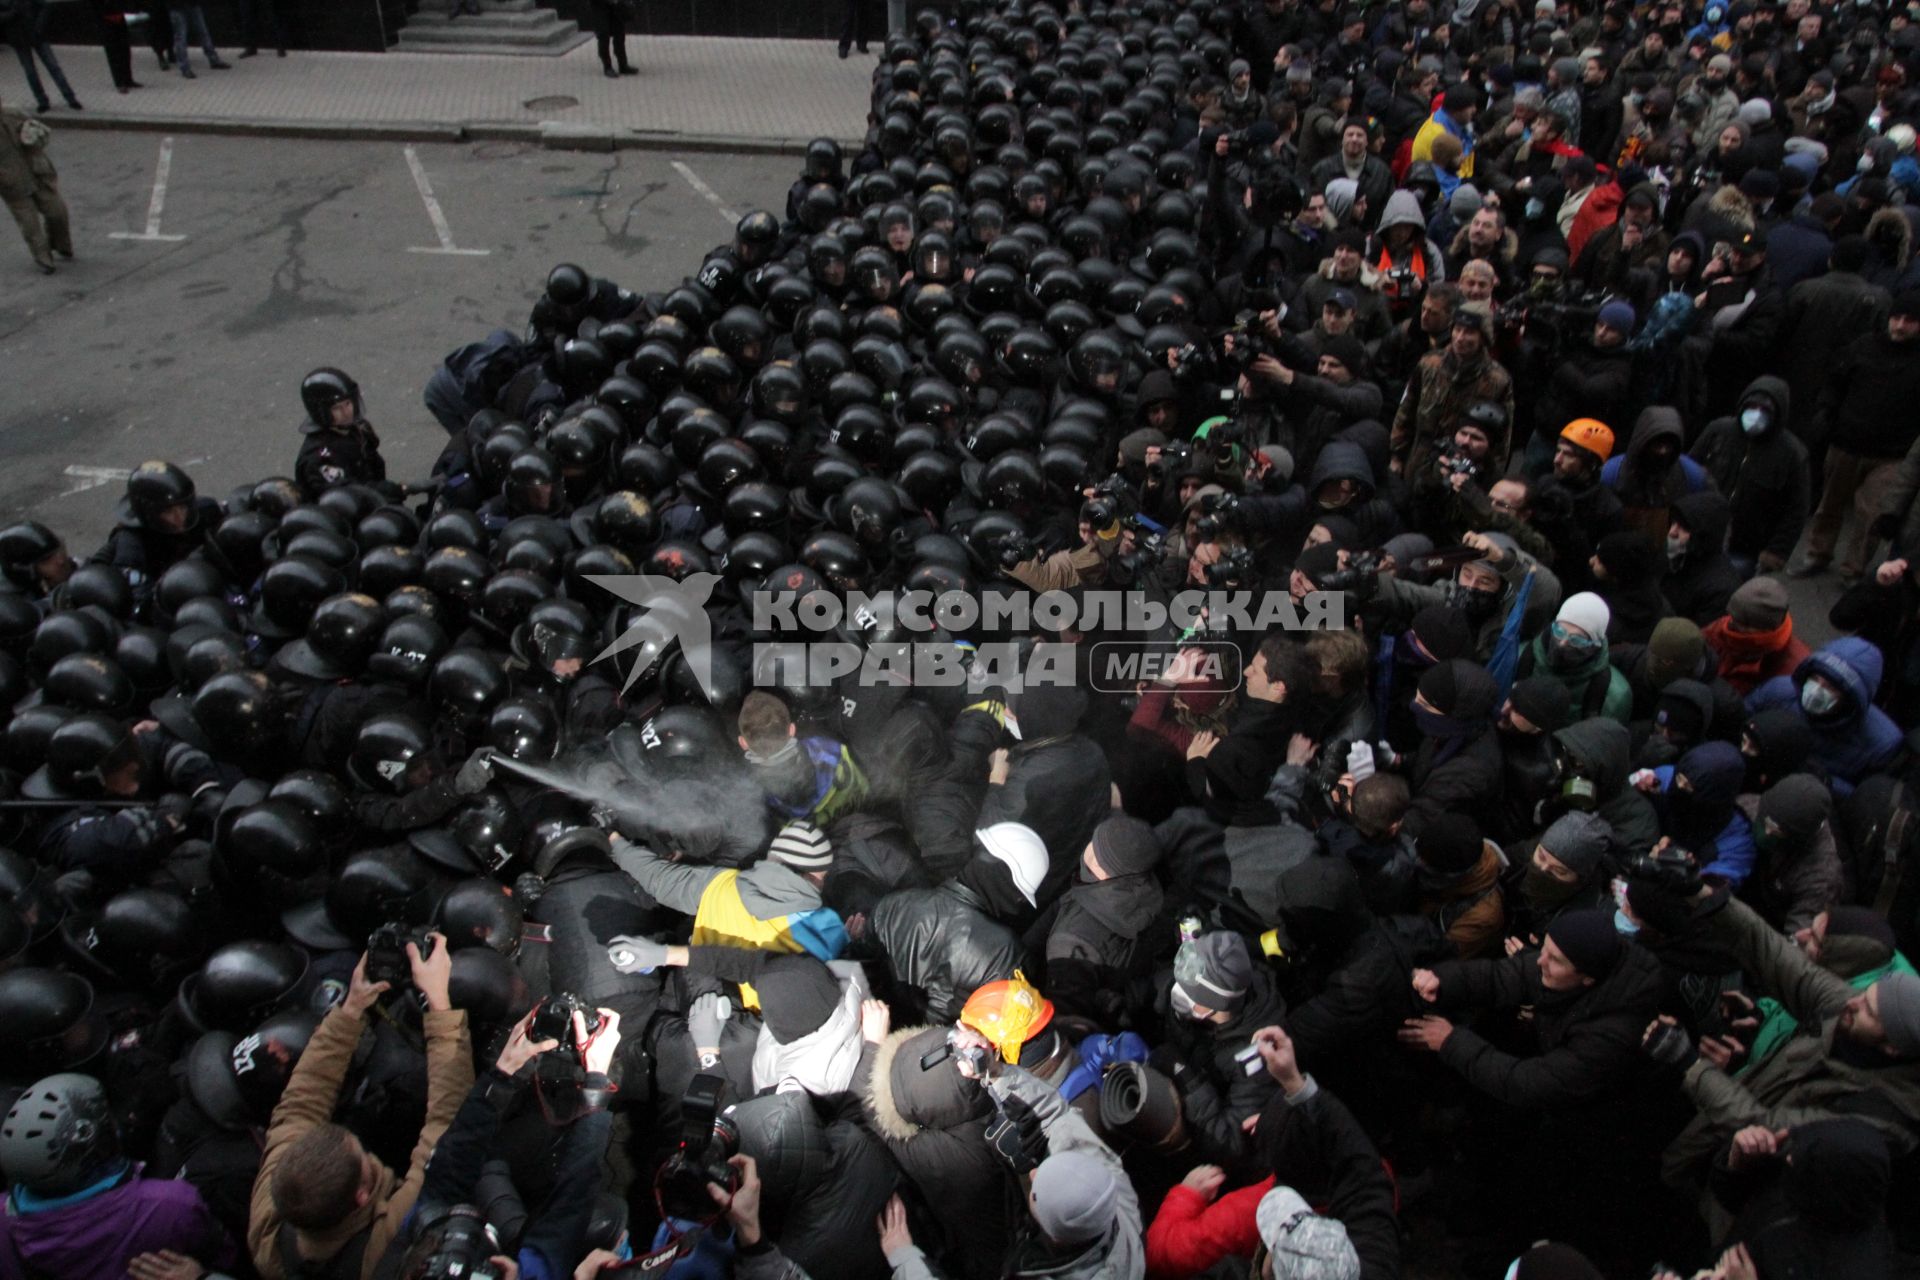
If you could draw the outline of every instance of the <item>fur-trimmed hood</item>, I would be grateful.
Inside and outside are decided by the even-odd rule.
[[[964,1078],[947,1063],[923,1072],[919,1060],[945,1043],[946,1028],[922,1026],[893,1030],[877,1047],[863,1102],[877,1132],[889,1142],[909,1142],[925,1130],[947,1130],[979,1119],[992,1110],[991,1100],[977,1084]]]

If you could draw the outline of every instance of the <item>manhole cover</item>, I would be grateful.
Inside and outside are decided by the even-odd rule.
[[[557,111],[576,107],[580,104],[577,98],[566,95],[551,95],[528,100],[522,105],[529,111],[540,112]]]

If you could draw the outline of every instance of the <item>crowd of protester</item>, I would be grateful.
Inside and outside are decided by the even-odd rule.
[[[365,395],[341,369],[312,371],[291,470],[215,499],[162,460],[133,471],[110,538],[83,562],[39,522],[1,529],[0,1003],[5,1280],[707,1277],[1192,1277],[1887,1277],[1912,1273],[1920,1150],[1920,923],[1907,722],[1920,706],[1920,295],[1915,16],[1880,4],[1459,2],[1009,4],[924,14],[885,41],[861,152],[816,140],[780,214],[754,211],[676,287],[553,268],[523,329],[499,328],[445,357],[424,396],[448,443],[428,478],[388,477]],[[952,601],[1021,592],[1061,605],[1020,616],[942,610],[930,630],[869,607],[889,591]],[[803,603],[801,640],[867,660],[832,677],[767,658],[796,635],[753,606],[770,591]],[[1834,572],[1844,586],[1815,649],[1798,637],[1785,578]],[[1233,592],[1316,622],[1236,630]]]

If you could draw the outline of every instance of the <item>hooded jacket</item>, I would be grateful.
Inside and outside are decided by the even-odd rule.
[[[1305,484],[1296,483],[1282,494],[1247,494],[1240,499],[1240,510],[1252,533],[1289,552],[1302,541],[1312,521],[1325,514],[1339,514],[1355,522],[1362,546],[1376,546],[1399,531],[1399,518],[1391,503],[1379,495],[1377,474],[1364,446],[1347,436],[1371,420],[1363,420],[1328,442],[1317,452]],[[1354,498],[1335,512],[1324,512],[1314,500],[1322,484],[1345,479],[1353,481],[1357,489]]]
[[[1000,1275],[999,1247],[980,1247],[983,1241],[1003,1242],[1010,1233],[1007,1169],[983,1137],[995,1111],[985,1090],[960,1076],[950,1062],[922,1071],[919,1059],[945,1045],[945,1027],[907,1027],[892,1031],[879,1045],[864,1043],[855,1082],[866,1122],[920,1196],[938,1230],[915,1234],[924,1251],[958,1274],[985,1280]]]
[[[1826,769],[1836,796],[1848,795],[1865,777],[1888,768],[1900,754],[1903,738],[1899,727],[1873,703],[1883,675],[1883,657],[1869,641],[1845,636],[1826,645],[1799,664],[1792,675],[1772,678],[1747,697],[1748,709],[1756,712],[1775,706],[1799,707],[1800,692],[1810,674],[1821,673],[1843,691],[1843,705],[1833,716],[1817,721],[1807,718],[1813,735],[1813,757]]]
[[[21,1262],[32,1268],[34,1276],[57,1276],[64,1280],[119,1280],[127,1274],[127,1262],[137,1255],[164,1249],[186,1254],[217,1270],[233,1266],[235,1248],[190,1182],[143,1176],[142,1165],[133,1164],[118,1184],[103,1192],[42,1209],[26,1210],[11,1196],[0,1219],[0,1276],[8,1280],[27,1280]]]
[[[1647,468],[1649,446],[1656,440],[1670,439],[1678,449],[1684,447],[1684,426],[1678,409],[1654,404],[1641,413],[1626,452],[1610,458],[1602,468],[1601,481],[1616,493],[1623,507],[1623,527],[1642,532],[1663,545],[1673,503],[1687,494],[1701,491],[1711,483],[1703,466],[1681,453],[1669,467],[1651,471]]]
[[[1582,720],[1552,735],[1575,774],[1593,781],[1596,803],[1593,811],[1609,823],[1625,857],[1648,851],[1661,835],[1659,818],[1645,796],[1627,785],[1630,756],[1630,734],[1625,724],[1615,719],[1597,717]]]
[[[1894,1059],[1872,1050],[1862,1054],[1847,1046],[1836,1052],[1839,1014],[1856,992],[1847,980],[1818,966],[1744,903],[1732,902],[1712,919],[1713,938],[1734,955],[1755,990],[1775,997],[1802,1025],[1802,1033],[1788,1038],[1765,1059],[1746,1066],[1737,1080],[1701,1058],[1685,1074],[1683,1087],[1700,1112],[1666,1149],[1662,1173],[1671,1186],[1692,1185],[1738,1129],[1755,1123],[1781,1129],[1849,1115],[1865,1121],[1881,1132],[1899,1153],[1911,1152],[1920,1136],[1920,1059]]]
[[[1884,1280],[1896,1274],[1893,1243],[1884,1211],[1893,1182],[1891,1155],[1885,1138],[1861,1120],[1828,1120],[1799,1126],[1791,1132],[1792,1161],[1761,1161],[1757,1168],[1735,1172],[1718,1160],[1710,1187],[1719,1204],[1738,1215],[1723,1245],[1745,1244],[1759,1275],[1795,1280],[1831,1275],[1868,1280]]]
[[[1170,972],[1163,971],[1155,983],[1164,1017],[1164,1031],[1153,1062],[1158,1065],[1164,1057],[1171,1069],[1164,1068],[1180,1092],[1185,1123],[1201,1158],[1227,1166],[1230,1171],[1243,1164],[1254,1148],[1242,1122],[1259,1113],[1279,1087],[1265,1071],[1248,1077],[1234,1057],[1247,1046],[1255,1030],[1283,1022],[1286,1006],[1266,968],[1256,967],[1240,1008],[1224,1022],[1197,1021],[1172,1011],[1167,995],[1173,984]]]
[[[770,1023],[762,1022],[752,1061],[753,1081],[758,1090],[802,1091],[819,1098],[845,1092],[851,1087],[861,1050],[860,1010],[862,1002],[872,995],[862,966],[850,961],[834,961],[828,966],[840,989],[840,998],[825,1021],[812,1031],[782,1043],[776,1038]]]
[[[1059,893],[1071,879],[1073,866],[1098,823],[1110,814],[1112,777],[1104,752],[1084,733],[1066,732],[1039,738],[1023,717],[1026,739],[1011,747],[1008,777],[1002,785],[989,786],[976,823],[979,828],[1009,821],[1029,826],[1040,836],[1050,855],[1051,867],[1040,894],[1044,903]]]
[[[1075,883],[1063,896],[1045,942],[1046,990],[1061,1012],[1091,1017],[1106,1026],[1120,1025],[1117,1015],[1123,1010],[1124,987],[1150,949],[1145,934],[1160,912],[1164,894],[1152,871]]]
[[[1738,413],[1709,423],[1689,455],[1701,464],[1730,505],[1726,547],[1732,555],[1750,560],[1768,553],[1783,565],[1798,541],[1809,514],[1808,456],[1804,445],[1789,428],[1793,401],[1786,381],[1768,374],[1754,380],[1740,395],[1741,406],[1758,397],[1772,403],[1772,423],[1762,436],[1749,436],[1742,429]]]
[[[1762,795],[1741,795],[1736,803],[1752,829],[1759,855],[1741,896],[1787,937],[1811,926],[1818,915],[1843,901],[1846,889],[1844,871],[1828,816],[1831,805],[1830,795],[1819,781],[1805,774],[1788,776]],[[1766,832],[1768,818],[1785,829],[1778,838]]]
[[[1654,770],[1664,789],[1660,799],[1666,835],[1696,855],[1703,873],[1738,888],[1753,870],[1756,851],[1747,817],[1735,804],[1745,777],[1745,762],[1732,743],[1715,739],[1697,745],[1682,755],[1676,764]],[[1672,786],[1675,776],[1685,777],[1689,785],[1685,789]]]
[[[1497,1048],[1472,1030],[1458,1025],[1440,1049],[1440,1059],[1480,1092],[1504,1104],[1527,1110],[1544,1110],[1590,1102],[1620,1089],[1631,1079],[1641,1060],[1640,1043],[1648,1022],[1657,1014],[1661,990],[1660,965],[1646,949],[1624,939],[1614,969],[1591,985],[1569,992],[1548,991],[1542,984],[1535,951],[1529,950],[1495,960],[1451,962],[1434,969],[1440,981],[1438,1008],[1447,1015],[1532,1008],[1530,1027],[1538,1053],[1523,1058]]]
[[[756,1159],[762,1184],[761,1213],[765,1235],[787,1259],[811,1276],[845,1276],[863,1280],[885,1280],[889,1270],[870,1228],[894,1191],[899,1176],[878,1142],[850,1116],[825,1116],[807,1094],[795,1092],[759,1095],[727,1109],[739,1135],[739,1150]]]
[[[1683,556],[1677,565],[1671,563],[1660,587],[1673,613],[1703,628],[1725,614],[1731,594],[1742,581],[1725,550],[1730,513],[1729,503],[1719,492],[1705,491],[1681,498],[1673,507],[1675,519],[1691,533]]]
[[[1381,275],[1391,311],[1400,316],[1410,313],[1427,289],[1448,278],[1442,250],[1427,237],[1426,222],[1417,197],[1412,191],[1402,188],[1394,191],[1388,198],[1367,251],[1368,260]],[[1385,233],[1395,227],[1410,227],[1414,233],[1408,244],[1396,254],[1388,245]],[[1396,273],[1406,272],[1414,278],[1396,289]]]

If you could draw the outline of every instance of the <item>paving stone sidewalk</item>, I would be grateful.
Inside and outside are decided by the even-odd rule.
[[[839,60],[832,42],[661,36],[629,38],[629,53],[640,75],[610,80],[603,75],[591,43],[558,58],[435,54],[297,52],[238,60],[238,49],[222,51],[235,69],[210,71],[195,51],[197,80],[158,70],[150,50],[135,49],[135,77],[144,87],[123,96],[115,91],[99,48],[61,45],[56,51],[86,110],[75,113],[57,101],[45,118],[52,127],[409,140],[518,139],[586,149],[645,146],[683,150],[794,151],[815,135],[855,142],[864,130],[872,57]],[[30,102],[16,61],[0,58],[0,97],[12,103]]]

